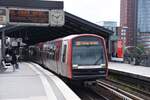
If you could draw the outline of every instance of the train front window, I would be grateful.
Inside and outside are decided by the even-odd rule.
[[[98,38],[94,37],[80,37],[80,38],[73,40],[73,62],[71,62],[75,65],[96,65],[105,64],[105,59],[103,46],[101,42]]]

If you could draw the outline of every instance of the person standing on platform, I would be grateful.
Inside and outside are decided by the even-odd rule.
[[[19,67],[17,63],[17,58],[15,52],[13,52],[12,55],[12,63],[15,68],[18,69]]]

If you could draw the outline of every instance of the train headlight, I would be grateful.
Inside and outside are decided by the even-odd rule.
[[[106,66],[106,64],[101,64],[100,66],[103,68],[107,67]]]
[[[74,64],[73,67],[73,69],[78,69],[78,65],[76,64]]]

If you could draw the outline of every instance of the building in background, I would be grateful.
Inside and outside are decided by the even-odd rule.
[[[150,53],[150,0],[138,0],[137,15],[138,16],[137,19],[137,43],[140,44],[144,45],[144,46]]]
[[[120,17],[120,26],[122,29],[123,32],[125,26],[127,29],[127,31],[125,35],[126,39],[125,44],[127,46],[131,46],[136,45],[136,28],[137,20],[136,22],[137,18],[136,12],[137,8],[136,10],[137,6],[137,0],[121,0]]]
[[[109,51],[110,53],[111,51],[111,57],[114,57],[119,58],[117,57],[122,58],[123,56],[123,48],[121,47],[123,47],[122,43],[124,42],[120,40],[122,38],[118,36],[121,36],[119,35],[121,32],[121,28],[119,27],[117,27],[117,22],[113,21],[100,21],[102,22],[98,22],[97,24],[106,28],[113,31],[115,33],[110,37],[109,41],[110,39],[109,44],[109,48],[110,46]]]
[[[97,24],[106,28],[113,31],[114,33],[114,35],[116,30],[117,24],[117,22],[113,21],[99,21],[101,22],[97,22]]]
[[[121,0],[120,18],[120,28],[121,26],[123,31],[126,27],[126,32],[125,36],[126,38],[125,45],[128,46],[135,46],[139,45],[139,44],[144,46],[149,52],[150,48],[150,0]]]

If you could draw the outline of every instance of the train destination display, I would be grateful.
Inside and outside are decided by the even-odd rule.
[[[76,46],[94,46],[99,44],[98,41],[77,41],[76,44]]]

